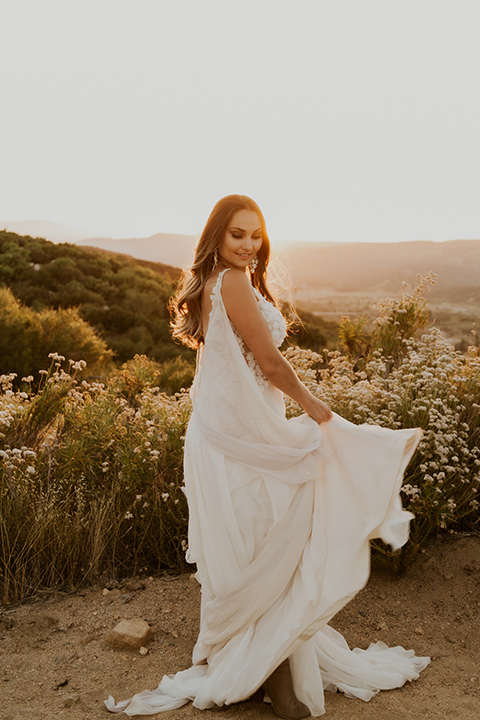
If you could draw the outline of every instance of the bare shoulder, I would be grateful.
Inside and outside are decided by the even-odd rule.
[[[251,284],[245,273],[240,270],[234,269],[233,268],[224,274],[222,285],[222,295],[226,303],[249,300],[250,299],[256,302],[255,297],[253,293]]]

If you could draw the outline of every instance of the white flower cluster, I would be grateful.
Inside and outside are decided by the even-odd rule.
[[[337,412],[354,423],[376,424],[390,428],[421,427],[424,433],[418,449],[407,471],[403,492],[406,505],[418,515],[434,511],[437,527],[445,528],[448,524],[478,511],[477,495],[480,487],[480,417],[478,411],[480,404],[480,356],[477,348],[471,348],[466,355],[459,354],[445,339],[437,328],[432,327],[419,339],[403,339],[404,353],[396,366],[378,349],[363,369],[357,370],[349,359],[336,351],[321,355],[294,347],[288,349],[284,354],[312,393],[324,400]],[[302,410],[287,398],[286,403],[288,415],[296,415]]]
[[[0,469],[2,465],[10,478],[16,471],[25,472],[32,477],[36,473],[35,462],[37,456],[36,452],[25,446],[20,447],[22,448],[12,448],[0,449]]]

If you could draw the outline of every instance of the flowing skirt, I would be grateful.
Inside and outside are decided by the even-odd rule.
[[[356,426],[336,415],[320,428],[306,415],[287,422],[290,434],[312,443],[308,453],[297,457],[293,448],[264,455],[262,447],[246,456],[240,440],[226,438],[220,431],[212,431],[194,411],[187,432],[185,454],[185,489],[190,507],[188,560],[197,564],[202,593],[200,633],[193,653],[193,667],[172,676],[164,676],[156,690],[146,691],[116,705],[112,697],[105,703],[110,711],[146,715],[177,708],[191,700],[200,709],[246,700],[285,658],[290,657],[295,693],[315,716],[324,713],[324,690],[340,690],[348,696],[368,700],[380,690],[398,687],[417,677],[430,661],[398,646],[390,648],[380,641],[364,649],[350,650],[343,637],[327,623],[367,582],[370,562],[369,540],[379,537],[396,549],[406,543],[411,514],[402,510],[399,496],[403,474],[422,433],[417,429],[394,431],[370,425]]]

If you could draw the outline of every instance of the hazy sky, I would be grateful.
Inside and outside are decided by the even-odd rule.
[[[480,237],[480,130],[479,97],[480,55],[479,0],[65,0],[14,0],[2,3],[0,57],[0,221],[47,219],[85,229],[88,233],[125,237],[167,232],[198,233],[216,199],[233,191],[253,196],[263,208],[272,240],[363,241],[439,240]]]

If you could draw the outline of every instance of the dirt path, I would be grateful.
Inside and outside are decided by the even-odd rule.
[[[143,689],[155,687],[163,674],[188,667],[198,626],[199,586],[187,575],[124,582],[121,586],[99,587],[67,596],[51,597],[0,610],[0,717],[4,720],[92,720],[114,718],[103,708],[103,700],[111,693],[118,701]],[[342,694],[326,694],[326,717],[330,720],[477,720],[480,716],[480,537],[470,536],[436,542],[421,555],[406,577],[397,579],[376,568],[367,586],[335,619],[332,625],[343,633],[351,646],[363,647],[376,639],[413,648],[418,655],[432,655],[432,663],[417,681],[401,689],[380,693],[368,703],[345,698]],[[155,633],[147,655],[110,649],[104,643],[105,634],[121,620],[136,617],[147,619]],[[222,714],[222,718],[269,719],[276,717],[269,706],[243,703]],[[163,715],[164,720],[220,719],[218,715],[187,706]]]

